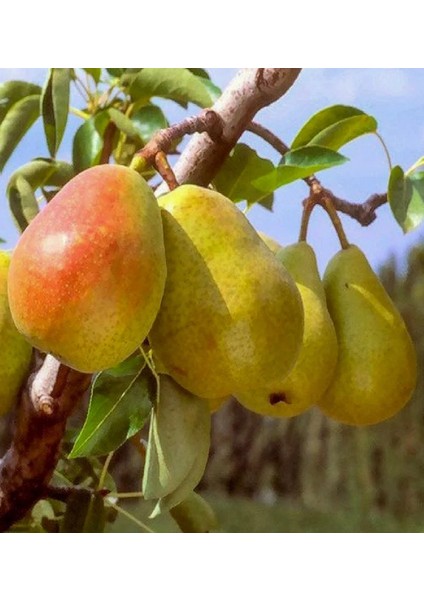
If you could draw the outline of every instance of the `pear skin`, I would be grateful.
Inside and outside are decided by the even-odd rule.
[[[12,315],[18,329],[36,347],[55,356],[66,365],[83,372],[94,372],[112,367],[128,357],[142,342],[147,335],[159,309],[165,283],[166,267],[160,211],[154,195],[142,177],[131,169],[117,165],[101,165],[86,170],[74,177],[32,221],[21,237],[12,257],[9,279],[9,298]]]
[[[282,249],[282,245],[273,238],[263,232],[258,232],[259,237],[260,237],[271,251],[275,254],[281,249]]]
[[[417,372],[416,353],[404,321],[359,247],[352,246],[337,253],[328,264],[323,280],[329,310],[335,326],[339,348],[339,357],[333,381],[319,404],[322,411],[334,420],[351,425],[371,425],[388,419],[400,411],[410,398],[416,386]]]
[[[4,251],[0,251],[0,415],[7,413],[11,408],[16,399],[19,390],[28,372],[32,353],[32,348],[16,328],[11,316],[8,302],[7,287],[7,283],[10,260],[10,256],[8,252]]]
[[[280,376],[291,369],[299,353],[303,332],[303,311],[300,295],[292,278],[260,238],[247,219],[233,203],[218,192],[192,185],[184,185],[160,198],[168,273],[161,307],[149,336],[151,346],[168,373],[182,386],[195,395],[205,398],[222,398],[261,386],[273,388]]]
[[[336,364],[338,351],[335,329],[327,308],[324,290],[318,270],[315,254],[311,246],[304,242],[300,242],[285,247],[277,252],[277,257],[292,276],[299,290],[302,299],[304,311],[304,330],[302,346],[297,360],[292,370],[280,383],[271,397],[260,390],[237,398],[246,408],[263,415],[278,417],[291,417],[299,415],[320,400],[331,381]]]

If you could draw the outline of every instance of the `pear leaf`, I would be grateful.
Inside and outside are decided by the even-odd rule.
[[[96,85],[100,82],[102,72],[102,68],[83,68],[83,69],[87,74],[91,76],[94,81]]]
[[[41,110],[48,149],[52,157],[55,156],[60,145],[66,127],[68,116],[70,92],[71,69],[67,68],[51,68],[46,83],[41,96]]]
[[[138,355],[129,358],[118,366],[104,371],[97,375],[93,384],[87,418],[75,442],[69,457],[92,456],[105,455],[121,446],[126,440],[136,434],[144,425],[150,413],[152,400],[155,396],[155,380],[149,369],[145,368],[144,360]]]
[[[15,103],[28,96],[36,95],[40,95],[42,90],[40,86],[29,82],[15,80],[11,80],[0,84],[0,124],[8,112]]]
[[[23,137],[39,116],[40,110],[39,93],[23,97],[12,105],[3,119],[0,126],[0,173],[15,149]]]
[[[72,165],[63,161],[59,161],[49,158],[37,158],[20,167],[12,173],[8,184],[8,188],[13,187],[18,177],[22,177],[26,179],[31,186],[33,190],[47,185],[60,187],[66,184],[74,175],[74,171]]]
[[[183,533],[206,533],[218,529],[218,522],[212,508],[203,497],[193,491],[189,494],[185,500],[178,504],[170,510],[170,514],[177,523]]]
[[[144,143],[148,142],[158,130],[166,128],[170,125],[169,124],[162,110],[157,105],[149,104],[136,111],[131,117],[131,121],[135,124],[136,128]]]
[[[110,121],[110,117],[108,111],[103,111],[86,120],[76,132],[73,143],[73,163],[76,173],[80,172],[92,166],[99,164],[100,159],[103,146],[103,136],[106,128]]]
[[[34,194],[35,190],[46,185],[60,187],[73,177],[73,170],[72,166],[65,162],[39,158],[32,161],[22,166],[13,173],[8,183],[7,192],[11,211],[18,229],[22,232],[39,211],[39,207]],[[50,195],[44,191],[46,196]]]
[[[375,133],[377,130],[377,122],[372,116],[365,115],[357,115],[349,117],[331,125],[326,128],[319,133],[311,140],[310,145],[319,145],[336,151],[346,144],[363,135],[370,133]]]
[[[272,207],[272,192],[263,191],[253,184],[258,178],[265,177],[273,173],[275,168],[272,162],[259,156],[255,150],[244,144],[241,143],[236,145],[234,149],[220,170],[214,181],[214,185],[218,191],[234,202],[245,201],[250,205],[256,202],[264,204],[268,208]]]
[[[143,494],[146,499],[160,499],[175,493],[182,487],[181,497],[176,498],[175,504],[179,503],[199,482],[205,468],[208,456],[210,443],[210,413],[207,401],[194,396],[179,386],[169,376],[160,376],[160,393],[155,404],[150,424],[149,438],[142,487]]]
[[[396,166],[391,169],[388,187],[388,198],[389,204],[395,218],[405,233],[415,229],[424,219],[424,171],[415,171],[405,174],[400,166]]]
[[[60,529],[61,533],[103,533],[105,525],[105,510],[103,497],[97,492],[92,492],[86,489],[77,489],[72,491],[67,501],[66,509]]]
[[[189,68],[188,70],[195,75],[202,78],[210,80],[210,77],[208,73],[205,69],[201,68]]]
[[[187,499],[197,486],[199,483],[204,473],[206,467],[208,456],[208,452],[202,451],[196,458],[194,463],[184,480],[169,494],[159,499],[152,512],[149,518],[154,518],[159,515],[171,510],[171,509]]]
[[[329,128],[334,127],[333,132],[337,133],[337,125],[341,130],[349,128],[349,123],[343,125],[343,121],[347,120],[353,117],[367,117],[366,113],[359,109],[354,107],[342,105],[333,105],[323,109],[316,113],[304,124],[295,137],[291,145],[292,150],[311,144],[318,145],[326,145],[321,143],[315,139],[322,135]],[[355,122],[354,120],[350,125]]]
[[[9,203],[12,214],[17,225],[21,232],[23,232],[35,216],[38,214],[39,210],[38,204],[33,190],[29,182],[24,177],[20,176],[15,181],[14,186],[9,189]]]
[[[139,132],[137,128],[131,119],[120,111],[114,108],[109,108],[108,112],[111,119],[115,124],[117,128],[130,138],[141,141]]]
[[[132,100],[140,105],[147,103],[152,97],[159,97],[171,99],[184,106],[191,102],[202,107],[206,107],[211,105],[211,98],[209,93],[201,78],[197,77],[187,69],[179,68],[143,68],[133,79],[129,90]]]
[[[284,186],[297,180],[306,178],[317,172],[343,164],[349,159],[335,151],[321,146],[314,146],[310,145],[288,152],[283,158],[284,162],[269,173],[253,180],[252,184],[264,193],[271,193],[280,187]]]

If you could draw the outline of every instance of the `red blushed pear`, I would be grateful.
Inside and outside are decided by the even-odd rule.
[[[166,278],[166,269],[162,227],[159,209],[152,191],[140,175],[127,167],[115,165],[101,165],[89,169],[79,174],[66,185],[31,223],[21,237],[12,257],[9,275],[9,299],[12,316],[18,329],[39,349],[54,355],[65,364],[83,372],[94,372],[114,366],[130,355],[142,342],[149,332],[160,306]]]

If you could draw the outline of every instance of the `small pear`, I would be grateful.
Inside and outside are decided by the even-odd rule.
[[[291,369],[299,353],[303,332],[303,311],[300,295],[292,278],[261,239],[247,219],[230,200],[217,192],[193,185],[183,185],[161,198],[162,216],[168,274],[160,310],[149,336],[153,351],[169,374],[182,386],[197,396],[205,398],[222,398],[263,385],[272,388],[277,379]]]
[[[404,321],[359,247],[352,245],[336,253],[328,265],[323,279],[329,311],[335,326],[339,347],[339,357],[333,381],[319,404],[322,411],[337,421],[351,425],[369,425],[381,422],[395,415],[409,400],[416,386],[417,370],[416,353]]]
[[[7,283],[10,260],[10,256],[8,252],[0,251],[0,416],[8,412],[16,399],[17,394],[27,374],[31,358],[32,348],[25,339],[18,331],[12,319],[8,302],[7,287]]]
[[[337,339],[333,323],[327,309],[324,289],[321,281],[313,248],[305,242],[300,242],[285,247],[277,252],[277,257],[292,276],[299,290],[303,304],[305,321],[302,347],[295,365],[288,375],[282,378],[279,386],[275,388],[274,393],[269,395],[260,390],[237,398],[245,407],[260,414],[277,417],[293,417],[303,412],[318,402],[331,382],[337,359]]]

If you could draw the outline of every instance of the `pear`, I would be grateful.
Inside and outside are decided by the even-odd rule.
[[[258,232],[259,237],[260,237],[271,251],[275,254],[279,251],[282,247],[279,242],[278,243],[275,239],[268,235],[263,232]]]
[[[337,339],[333,323],[327,309],[325,294],[318,270],[317,262],[313,248],[305,242],[299,242],[286,247],[277,252],[277,257],[292,276],[299,290],[302,299],[304,311],[304,329],[302,346],[295,365],[288,375],[282,378],[278,387],[271,396],[260,390],[237,398],[245,407],[260,414],[277,417],[293,417],[305,411],[320,400],[331,381],[337,360]]]
[[[148,185],[138,173],[126,167],[117,165],[100,165],[84,171],[71,180],[36,217],[23,233],[13,254],[9,279],[9,298],[12,315],[17,327],[36,348],[54,355],[65,364],[79,371],[91,373],[115,366],[134,352],[147,335],[159,309],[165,283],[166,267],[160,211],[156,200]]]
[[[323,279],[329,311],[335,326],[339,347],[339,357],[333,381],[319,404],[322,411],[337,421],[352,425],[371,425],[385,420],[396,414],[409,400],[416,386],[417,363],[415,350],[404,321],[359,247],[352,245],[337,253],[328,265]]]
[[[272,392],[274,383],[291,369],[299,353],[303,332],[303,311],[300,295],[292,278],[261,239],[243,214],[229,199],[215,191],[192,185],[184,185],[160,198],[168,274],[161,307],[149,336],[151,346],[168,373],[182,386],[195,395],[205,398],[221,398],[258,387],[269,387]]]
[[[0,415],[7,413],[13,405],[19,390],[27,374],[31,360],[32,348],[25,339],[18,331],[15,326],[10,313],[7,291],[7,283],[10,260],[10,256],[8,252],[4,251],[0,251]]]

